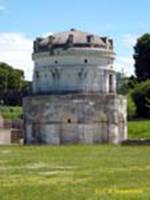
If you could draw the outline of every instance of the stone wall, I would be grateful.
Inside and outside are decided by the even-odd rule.
[[[116,85],[115,78],[116,80],[115,73],[113,66],[114,54],[111,50],[110,52],[103,49],[98,49],[96,50],[92,48],[86,48],[84,49],[80,48],[66,50],[56,55],[50,55],[49,52],[34,54],[33,59],[35,62],[33,81],[33,93],[39,94],[46,92],[65,92],[63,91],[72,92],[82,92],[80,91],[89,92],[94,92],[107,93],[116,91],[115,85]],[[109,79],[110,75],[112,76],[111,87],[111,92],[110,87]]]
[[[87,65],[87,66],[82,65],[78,66],[66,67],[59,65],[54,67],[46,66],[36,69],[34,75],[34,80],[33,84],[34,92],[37,93],[45,93],[49,92],[54,93],[61,92],[83,92],[81,91],[88,92],[97,92],[104,93],[115,92],[116,90],[116,81],[115,72],[112,70],[108,70],[102,69],[97,66],[91,66]],[[112,77],[112,80],[110,80],[110,77]],[[38,72],[38,76],[37,78],[37,74]]]
[[[11,129],[11,144],[23,144],[24,142],[24,133],[23,128],[21,128],[13,129],[15,128]]]
[[[73,143],[107,143],[105,142],[114,143],[119,143],[127,139],[127,133],[126,110],[126,100],[124,97],[115,95],[89,94],[73,94],[71,95],[54,95],[42,96],[26,97],[23,104],[24,108],[25,132],[25,137],[26,143],[45,143],[50,144]]]
[[[9,120],[3,119],[1,116],[0,119],[0,145],[4,145],[17,144],[23,144],[24,138],[23,121],[21,120]]]
[[[11,129],[0,129],[0,145],[10,145],[11,143]]]

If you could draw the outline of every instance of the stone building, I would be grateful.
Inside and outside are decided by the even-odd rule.
[[[127,139],[126,103],[126,98],[116,94],[116,74],[113,65],[115,54],[113,50],[113,41],[106,37],[100,37],[96,35],[79,31],[72,28],[70,31],[66,32],[57,33],[45,38],[37,38],[34,42],[34,51],[32,57],[34,62],[33,87],[32,95],[25,98],[23,103],[24,109],[25,139],[27,144],[37,143],[48,144],[79,143],[119,143]]]

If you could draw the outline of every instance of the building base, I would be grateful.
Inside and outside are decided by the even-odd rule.
[[[106,95],[98,94],[74,94],[70,95],[47,95],[27,97],[23,100],[24,114],[25,136],[25,142],[28,144],[52,144],[81,143],[85,144],[104,143],[109,143],[118,144],[127,139],[127,126],[126,113],[127,103],[126,99],[122,96],[117,95],[113,94]]]

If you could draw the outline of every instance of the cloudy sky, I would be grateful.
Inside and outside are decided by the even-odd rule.
[[[53,1],[49,0],[28,0],[24,1],[16,0],[0,0],[0,61],[6,62],[14,67],[22,69],[25,71],[26,79],[31,80],[32,76],[33,64],[31,58],[33,40],[38,36],[47,35],[47,33],[53,32],[64,31],[73,28],[98,34],[102,36],[108,36],[114,39],[115,50],[117,57],[115,64],[116,69],[120,71],[124,70],[128,74],[134,74],[134,62],[132,58],[133,52],[133,46],[135,45],[136,39],[146,32],[150,32],[150,16],[149,12],[150,4],[150,0],[128,0],[124,1],[118,0],[78,0],[74,1],[68,0]]]

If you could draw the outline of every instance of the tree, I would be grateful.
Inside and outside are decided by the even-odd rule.
[[[123,95],[130,93],[131,90],[134,89],[137,83],[137,82],[136,78],[132,75],[129,77],[128,77],[124,75],[122,76],[120,77],[122,78],[118,78],[120,79],[116,81],[120,82],[116,85],[118,85],[117,90],[118,93],[121,94],[125,94]]]
[[[128,102],[127,107],[128,114],[128,118],[129,120],[134,118],[135,116],[136,118],[136,106],[134,101],[132,97],[132,92],[134,91],[130,90],[132,91],[128,92],[127,98]]]
[[[22,70],[14,69],[11,68],[8,75],[8,86],[9,90],[11,90],[18,91],[18,92],[22,90],[23,83],[24,79],[24,72]]]
[[[150,79],[150,34],[146,33],[148,34],[145,34],[137,40],[137,42],[134,48],[134,57],[133,55],[135,62],[135,73],[137,77],[138,81],[144,81],[148,79]]]
[[[21,91],[23,85],[24,79],[24,72],[21,70],[12,68],[12,67],[5,63],[0,63],[0,91],[2,92],[6,92],[12,90],[17,91]]]
[[[23,71],[18,69],[14,69],[14,68],[5,63],[0,63],[0,101],[2,101],[5,103],[3,104],[12,105],[21,105],[23,95],[28,93],[31,87],[31,83],[27,81],[24,80],[24,73]]]
[[[132,93],[132,96],[136,106],[136,110],[137,114],[138,117],[149,118],[150,116],[150,99],[149,101],[150,97],[150,80],[147,81],[143,82],[142,82],[137,85]]]
[[[8,78],[9,70],[12,68],[10,66],[5,63],[0,63],[0,92],[7,92],[8,86]]]
[[[150,100],[147,96],[146,98],[147,104],[146,105],[150,110]]]

